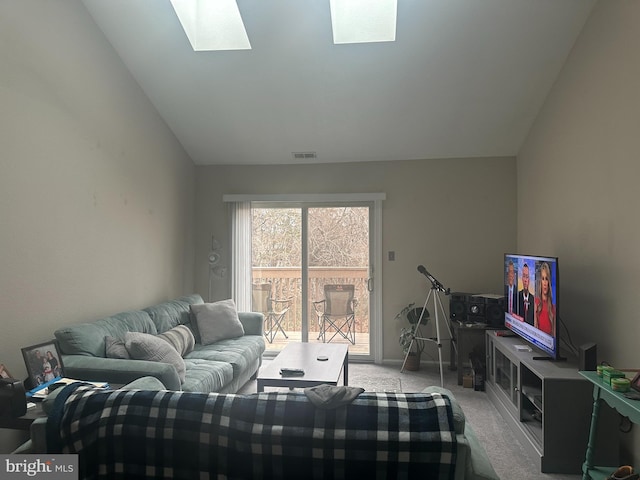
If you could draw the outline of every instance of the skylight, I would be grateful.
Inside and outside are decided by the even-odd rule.
[[[237,50],[252,49],[237,5],[236,0],[170,0],[173,7],[194,51],[223,50]]]
[[[330,5],[334,44],[378,42],[386,42],[395,41],[396,32],[397,0],[330,0]]]
[[[170,0],[173,7],[194,51],[227,50],[237,50],[252,49],[236,0]],[[330,5],[334,44],[381,42],[396,41],[397,0],[330,0]]]

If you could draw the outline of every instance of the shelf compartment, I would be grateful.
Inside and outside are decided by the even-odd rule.
[[[539,412],[543,412],[543,396],[542,389],[540,388],[528,385],[528,386],[522,385],[522,394]]]

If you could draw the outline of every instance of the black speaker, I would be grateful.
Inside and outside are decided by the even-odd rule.
[[[467,317],[468,321],[475,323],[486,323],[485,316],[485,300],[482,296],[478,295],[472,295],[469,299],[467,306]]]
[[[504,296],[493,294],[478,294],[470,297],[467,307],[468,316],[467,317],[468,321],[476,323],[483,323],[489,326],[498,328],[504,325]]]
[[[492,327],[504,327],[505,301],[505,296],[490,296],[485,298],[485,318],[488,325]]]
[[[597,368],[597,345],[594,343],[589,343],[579,346],[579,369],[585,371],[595,371]]]
[[[473,294],[461,292],[452,292],[450,295],[450,300],[449,304],[450,310],[450,319],[462,322],[467,322],[468,306],[470,298]]]

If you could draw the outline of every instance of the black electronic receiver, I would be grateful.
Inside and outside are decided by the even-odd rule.
[[[304,376],[305,373],[303,369],[295,368],[281,368],[279,373],[283,376]]]

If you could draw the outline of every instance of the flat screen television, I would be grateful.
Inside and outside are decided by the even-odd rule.
[[[514,254],[504,254],[505,322],[505,327],[521,337],[547,355],[540,358],[560,360],[559,337],[559,279],[558,258],[554,257]]]

